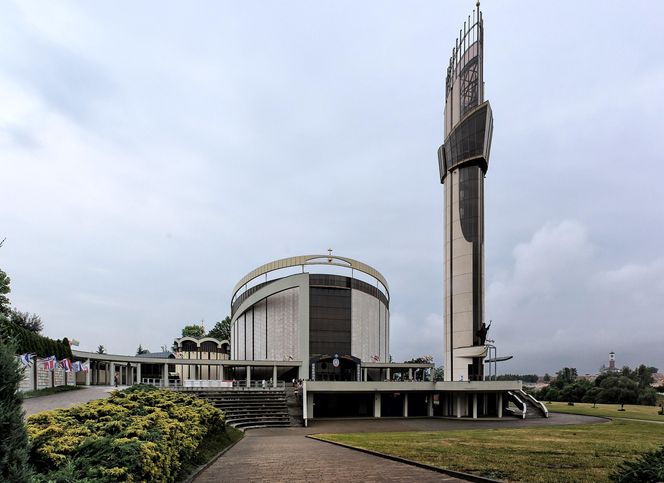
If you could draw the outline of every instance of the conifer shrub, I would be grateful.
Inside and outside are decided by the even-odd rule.
[[[22,379],[22,369],[15,355],[15,347],[7,343],[0,338],[0,481],[23,482],[30,481],[30,472],[28,462],[29,453],[27,432],[23,420],[23,409],[20,395],[17,390]]]
[[[107,399],[96,400],[69,408],[43,412],[28,418],[28,432],[32,443],[31,460],[38,474],[37,481],[87,481],[104,482],[127,481],[176,481],[183,466],[194,459],[199,446],[207,434],[224,429],[224,414],[207,401],[187,394],[159,389],[144,390],[134,388],[114,393]]]
[[[664,446],[659,447],[661,448],[645,453],[633,461],[626,461],[620,464],[614,472],[610,476],[611,481],[622,483],[655,483],[664,481]]]

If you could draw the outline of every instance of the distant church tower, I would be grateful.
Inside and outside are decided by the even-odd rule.
[[[616,370],[615,363],[615,354],[614,352],[610,352],[609,355],[609,365],[608,370],[610,371],[614,371]]]
[[[476,9],[460,31],[447,68],[444,116],[444,143],[438,150],[440,180],[444,185],[444,217],[445,285],[444,308],[445,330],[445,381],[483,380],[486,331],[484,323],[484,178],[488,167],[493,125],[492,111],[488,101],[484,101],[483,60],[483,21],[478,2]]]

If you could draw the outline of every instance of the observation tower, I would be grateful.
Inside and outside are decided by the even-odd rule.
[[[478,2],[476,9],[464,24],[453,48],[446,75],[444,119],[444,143],[438,150],[440,181],[444,186],[444,215],[445,285],[444,308],[445,330],[445,381],[483,380],[483,361],[486,354],[485,340],[488,329],[484,322],[484,180],[488,167],[493,125],[492,111],[489,102],[484,100],[483,61],[483,48],[484,40],[483,21]]]

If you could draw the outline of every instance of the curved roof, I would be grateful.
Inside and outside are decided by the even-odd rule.
[[[276,270],[297,266],[312,265],[329,265],[345,267],[360,271],[373,277],[379,281],[386,289],[389,297],[389,289],[388,284],[384,276],[378,271],[372,267],[359,261],[350,258],[327,254],[307,255],[286,258],[273,261],[259,267],[250,272],[241,279],[235,286],[233,290],[233,297],[246,284],[252,280],[260,276]]]

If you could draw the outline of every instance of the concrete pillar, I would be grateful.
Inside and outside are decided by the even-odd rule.
[[[273,382],[273,387],[276,388],[277,388],[278,384],[277,383],[277,367],[275,364],[273,367],[273,374],[272,378]]]
[[[218,375],[219,373],[219,379],[223,381],[224,379],[224,367],[223,365],[219,365],[219,370]]]
[[[91,378],[90,359],[87,359],[85,363],[86,364],[88,368],[88,372],[85,373],[85,384],[86,386],[90,386],[91,384]]]
[[[142,363],[137,363],[136,368],[136,382],[137,384],[141,384],[142,383],[141,364]]]
[[[477,419],[478,415],[478,408],[477,393],[473,393],[473,419]]]
[[[408,417],[408,393],[404,393],[403,406],[403,417]]]
[[[162,384],[165,388],[169,386],[169,382],[168,380],[169,376],[168,371],[168,363],[164,363],[166,364],[163,364],[163,369],[162,380],[163,384]]]
[[[365,366],[365,368],[363,368],[363,381],[366,382],[367,382],[368,378],[368,370]]]
[[[433,417],[433,402],[434,394],[432,393],[431,392],[428,396],[427,412],[427,416],[429,417]]]
[[[109,374],[110,372],[109,379],[109,383],[107,384],[114,386],[115,384],[115,364],[114,362],[110,362],[109,365]]]
[[[246,383],[248,389],[251,385],[251,366],[246,366]]]
[[[387,371],[387,376],[386,378],[388,381],[391,380],[391,370],[388,366]]]
[[[314,394],[309,392],[305,395],[307,395],[307,405],[306,403],[308,418],[312,420],[315,416],[314,409]]]
[[[454,397],[454,399],[456,407],[456,416],[457,418],[461,418],[461,398],[459,394],[455,394]]]
[[[377,392],[375,393],[374,404],[374,417],[379,418],[381,417],[381,393]]]
[[[497,393],[497,402],[498,418],[502,418],[503,417],[502,398],[502,393]]]
[[[412,368],[409,368],[409,380],[412,380],[413,378],[413,372]]]

